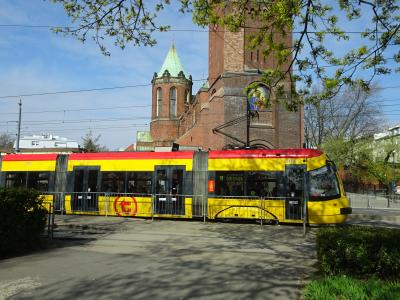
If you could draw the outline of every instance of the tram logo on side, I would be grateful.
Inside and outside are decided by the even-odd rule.
[[[136,199],[133,197],[117,197],[114,201],[114,207],[115,213],[119,216],[135,216],[137,213],[138,207]]]

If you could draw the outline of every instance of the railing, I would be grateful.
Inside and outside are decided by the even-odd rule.
[[[53,236],[55,224],[55,213],[54,206],[53,202],[43,202],[42,205],[43,208],[47,211],[46,216],[46,223],[45,232],[48,238],[53,239]]]
[[[112,193],[95,193],[91,192],[81,193],[74,192],[72,193],[47,193],[43,194],[46,203],[50,203],[51,207],[48,211],[64,214],[82,214],[112,216],[149,217],[193,218],[214,219],[230,218],[231,219],[259,219],[261,224],[264,222],[276,222],[288,220],[297,221],[304,221],[305,216],[304,209],[304,201],[302,198],[290,197],[266,197],[244,196],[223,196],[205,197],[201,195],[169,194]]]
[[[351,207],[356,208],[367,208],[396,209],[400,209],[400,195],[392,194],[381,194],[369,193],[365,194],[353,193],[347,193],[347,197],[350,199],[350,203]]]

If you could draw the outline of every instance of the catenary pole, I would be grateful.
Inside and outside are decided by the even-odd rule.
[[[17,137],[16,148],[16,152],[20,152],[20,138],[21,122],[22,106],[22,101],[20,97],[19,106],[19,115],[18,126]]]

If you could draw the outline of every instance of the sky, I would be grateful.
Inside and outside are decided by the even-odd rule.
[[[174,42],[185,71],[193,76],[194,82],[193,93],[197,91],[207,77],[208,69],[208,33],[192,23],[191,14],[180,14],[175,6],[168,7],[159,17],[160,23],[172,25],[172,29],[186,29],[190,31],[175,31],[154,34],[158,42],[154,47],[135,47],[129,44],[123,51],[111,45],[109,49],[111,56],[104,56],[93,42],[82,43],[73,38],[55,34],[46,27],[23,27],[3,25],[65,26],[70,24],[61,6],[42,0],[0,0],[0,133],[17,134],[18,100],[22,99],[22,110],[21,135],[27,135],[47,133],[73,139],[80,143],[85,135],[91,131],[94,136],[101,135],[99,142],[112,150],[117,150],[135,142],[137,130],[148,130],[150,119],[151,95],[151,80],[154,73],[159,71],[170,46]],[[377,78],[376,83],[382,88],[377,96],[389,124],[400,123],[400,75],[398,74]],[[32,96],[6,97],[11,96],[115,87],[130,86],[126,88]],[[330,40],[328,45],[337,52],[343,51],[343,44]],[[351,46],[356,44],[358,40],[353,40]]]
[[[141,85],[136,87],[89,92],[58,94],[27,97],[22,96],[22,111],[21,136],[35,134],[48,133],[73,139],[82,144],[82,138],[91,130],[94,136],[101,135],[99,142],[114,151],[135,142],[137,130],[148,130],[150,119],[151,93],[151,81],[154,73],[159,71],[170,47],[174,41],[185,71],[193,76],[195,93],[207,77],[208,67],[208,33],[193,25],[190,14],[178,14],[177,9],[167,8],[160,20],[169,24],[174,28],[200,29],[200,32],[177,32],[159,33],[155,35],[158,42],[155,47],[135,47],[129,44],[123,51],[111,44],[109,57],[102,55],[97,45],[90,41],[82,43],[73,38],[53,33],[48,28],[0,27],[0,96],[21,95],[47,92]],[[0,0],[0,24],[45,25],[69,25],[62,7],[43,0]],[[18,98],[0,98],[0,133],[17,134]]]

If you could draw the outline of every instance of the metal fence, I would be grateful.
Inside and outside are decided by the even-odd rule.
[[[350,199],[350,203],[351,207],[356,208],[368,208],[389,209],[400,209],[400,195],[392,194],[367,193],[363,194],[357,193],[347,193],[347,197]]]
[[[236,219],[259,219],[261,222],[266,221],[279,221],[286,220],[303,221],[305,217],[304,208],[304,201],[302,198],[290,197],[265,197],[243,196],[225,196],[205,197],[201,195],[161,194],[104,193],[95,193],[91,192],[83,193],[78,193],[51,193],[43,194],[45,205],[49,205],[49,211],[62,214],[86,214],[110,216],[155,217],[187,218],[220,219],[225,218]]]
[[[47,211],[46,216],[46,222],[45,231],[45,235],[51,239],[53,238],[54,229],[55,225],[55,216],[54,203],[52,202],[43,202],[42,205],[43,208]]]

